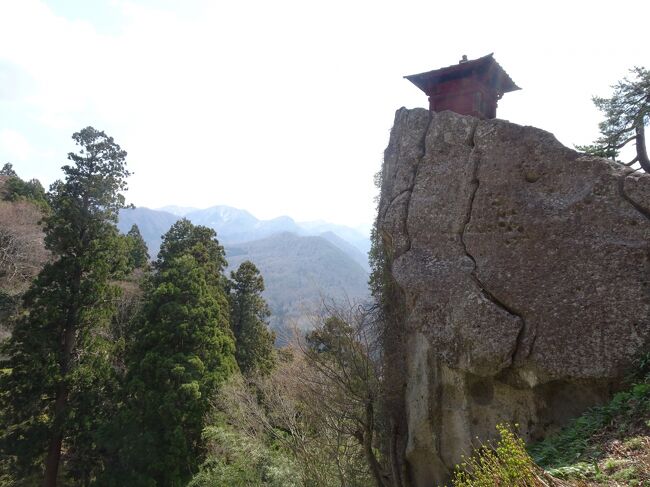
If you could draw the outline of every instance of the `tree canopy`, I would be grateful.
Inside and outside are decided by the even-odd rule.
[[[128,243],[129,266],[133,268],[143,268],[147,266],[149,262],[149,258],[148,249],[145,241],[140,232],[139,227],[134,223],[126,235]]]
[[[13,201],[26,200],[35,203],[43,208],[47,207],[46,193],[41,183],[36,179],[25,181],[18,176],[11,163],[6,163],[0,170],[0,176],[4,176],[6,179],[2,192],[2,199],[8,201]]]
[[[245,374],[254,372],[267,373],[273,368],[275,361],[274,349],[275,335],[268,327],[268,320],[270,313],[268,306],[261,294],[264,290],[264,280],[257,268],[251,261],[244,261],[235,272],[231,272],[231,293],[230,297],[231,313],[231,325],[236,341],[236,358],[241,371]]]
[[[577,147],[588,153],[616,160],[623,148],[632,142],[635,143],[636,155],[624,164],[631,166],[638,163],[645,172],[650,172],[650,160],[647,152],[645,136],[645,127],[650,121],[650,71],[642,67],[635,67],[631,70],[632,78],[625,78],[612,87],[614,91],[611,98],[593,97],[593,101],[597,108],[603,113],[605,118],[599,125],[601,136],[591,145]]]
[[[45,470],[44,487],[56,485],[64,444],[67,458],[81,468],[70,467],[79,475],[87,477],[94,466],[91,441],[78,441],[80,436],[94,434],[97,419],[110,412],[101,402],[110,391],[111,370],[106,360],[108,343],[100,332],[109,322],[116,289],[110,282],[119,260],[119,235],[115,224],[119,209],[123,207],[128,172],[125,165],[126,152],[103,132],[88,127],[72,135],[80,150],[67,155],[72,164],[63,166],[65,180],[54,182],[48,195],[51,210],[45,218],[45,244],[54,259],[42,270],[24,298],[25,313],[16,324],[11,337],[3,348],[3,368],[11,372],[0,374],[0,384],[3,427],[0,448],[11,459],[13,469],[25,475]],[[40,465],[45,457],[44,469]]]
[[[221,270],[226,261],[213,229],[193,225],[187,220],[180,220],[174,224],[165,236],[156,265],[158,272],[153,277],[144,298],[144,307],[127,357],[126,404],[118,429],[129,437],[119,445],[119,468],[110,474],[112,485],[143,485],[176,486],[184,485],[201,462],[204,443],[201,436],[212,401],[221,383],[237,369],[234,342],[228,323],[228,304]]]
[[[18,177],[17,176],[17,174],[13,168],[13,165],[10,163],[5,163],[1,169],[0,170],[0,176]]]

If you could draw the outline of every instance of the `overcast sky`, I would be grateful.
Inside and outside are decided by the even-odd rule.
[[[200,207],[224,204],[246,209],[262,219],[287,214],[299,220],[321,219],[351,225],[368,225],[374,216],[373,174],[379,169],[396,108],[427,106],[426,96],[402,76],[454,64],[466,53],[470,59],[492,53],[523,91],[507,94],[500,102],[498,117],[552,131],[564,144],[589,143],[597,134],[599,115],[589,100],[592,94],[609,95],[609,87],[635,65],[650,67],[650,46],[645,25],[650,13],[649,1],[458,1],[244,1],[0,0],[0,163],[11,162],[22,177],[52,183],[72,146],[70,134],[89,124],[108,133],[129,153],[128,164],[133,173],[127,200],[139,206],[158,207],[171,204]]]

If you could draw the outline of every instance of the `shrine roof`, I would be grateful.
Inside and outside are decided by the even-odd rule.
[[[495,71],[493,78],[496,84],[495,88],[504,93],[514,91],[520,89],[500,65],[496,61],[491,52],[491,54],[472,60],[470,60],[446,67],[422,73],[405,76],[404,77],[416,85],[417,87],[426,92],[434,85],[446,81],[465,77],[475,73],[484,72],[491,69]]]

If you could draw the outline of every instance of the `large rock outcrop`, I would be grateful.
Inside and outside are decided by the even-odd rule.
[[[409,483],[415,487],[428,487],[445,481],[450,468],[471,448],[473,438],[492,438],[496,422],[517,422],[526,440],[538,438],[590,406],[606,400],[634,359],[647,349],[650,337],[650,177],[608,160],[585,156],[563,146],[548,132],[499,120],[482,120],[449,112],[433,113],[423,109],[399,109],[385,155],[378,226],[390,263],[390,271],[402,295],[397,349],[404,362],[401,374],[405,429],[403,452]]]

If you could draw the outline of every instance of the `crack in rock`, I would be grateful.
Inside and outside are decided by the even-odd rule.
[[[633,207],[641,214],[647,219],[650,220],[650,210],[642,206],[630,197],[625,191],[625,181],[628,176],[634,172],[634,171],[623,173],[623,175],[618,179],[618,188],[620,196]]]
[[[535,341],[536,335],[534,331],[526,352],[522,350],[524,339],[527,333],[527,325],[522,315],[513,308],[501,300],[492,293],[479,278],[477,273],[478,267],[476,259],[469,251],[465,239],[465,235],[467,227],[471,221],[475,198],[480,185],[480,181],[478,177],[480,162],[480,158],[475,148],[475,134],[480,121],[476,120],[473,124],[468,139],[468,145],[473,148],[469,157],[470,161],[473,165],[471,179],[471,183],[473,187],[469,200],[462,228],[459,234],[460,243],[466,256],[473,262],[473,269],[470,273],[470,276],[480,290],[484,297],[501,309],[521,321],[521,325],[516,338],[514,347],[510,355],[510,365],[514,364],[515,360],[521,353],[525,353],[524,358],[529,356]]]
[[[411,185],[411,186],[401,191],[387,203],[386,207],[383,212],[383,214],[381,220],[385,220],[386,216],[394,203],[396,200],[406,193],[410,193],[413,189],[413,185]],[[417,164],[419,165],[419,161]]]
[[[426,155],[426,144],[427,136],[432,124],[433,117],[430,116],[421,141],[421,155],[417,160],[413,171],[413,175],[410,187],[401,193],[409,192],[406,203],[406,211],[404,219],[404,224],[403,231],[407,241],[408,242],[405,250],[399,255],[402,255],[409,251],[410,251],[412,243],[408,228],[408,222],[410,211],[412,196],[419,172],[420,166]]]

